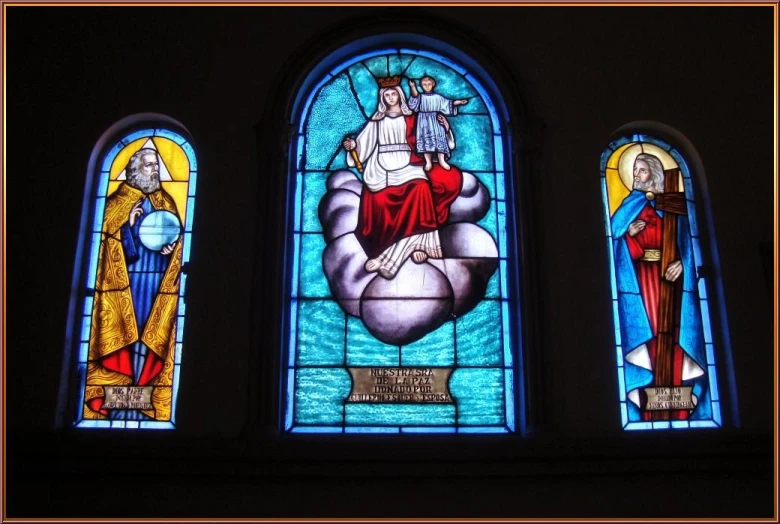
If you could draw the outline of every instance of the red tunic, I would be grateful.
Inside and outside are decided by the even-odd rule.
[[[356,235],[369,258],[375,258],[395,242],[412,235],[429,232],[439,229],[448,219],[450,206],[460,192],[462,185],[462,172],[452,164],[449,172],[435,162],[431,171],[427,172],[428,180],[419,179],[410,181],[399,186],[389,186],[377,192],[372,192],[365,188],[362,193]],[[424,160],[414,152],[416,148],[415,128],[416,116],[405,116],[407,142],[412,150],[410,165],[424,166]]]

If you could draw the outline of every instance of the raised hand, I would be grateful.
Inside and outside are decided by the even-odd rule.
[[[640,232],[646,227],[646,222],[642,220],[636,220],[630,224],[628,230],[628,234],[633,237]]]
[[[129,223],[130,227],[133,227],[137,220],[143,212],[142,206],[143,198],[134,205],[129,214]]]
[[[464,105],[468,104],[468,100],[466,99],[462,99],[458,100],[455,100],[453,104],[454,106]]]

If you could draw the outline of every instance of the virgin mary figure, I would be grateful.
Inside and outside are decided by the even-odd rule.
[[[415,139],[416,116],[409,108],[400,85],[400,76],[379,80],[380,85],[377,110],[355,139],[347,138],[342,144],[347,153],[347,163],[350,167],[363,166],[363,183],[357,227],[355,233],[368,258],[364,268],[369,272],[377,272],[386,279],[392,279],[409,256],[417,263],[423,263],[429,258],[443,258],[438,229],[445,224],[449,216],[450,206],[460,192],[462,185],[462,173],[454,164],[449,171],[435,163],[428,173],[423,168],[425,160],[416,154]],[[438,115],[439,122],[445,127],[449,149],[455,149],[455,137],[445,116]]]

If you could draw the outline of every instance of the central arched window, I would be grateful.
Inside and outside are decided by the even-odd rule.
[[[387,35],[340,49],[323,60],[302,83],[291,118],[297,128],[290,157],[291,232],[288,245],[289,280],[287,296],[284,429],[293,432],[471,433],[515,431],[518,412],[519,298],[515,292],[511,160],[505,123],[509,119],[494,83],[475,62],[449,46],[417,35]]]

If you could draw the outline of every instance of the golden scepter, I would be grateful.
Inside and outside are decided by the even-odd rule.
[[[349,151],[350,155],[353,160],[358,171],[362,174],[363,172],[363,165],[360,161],[355,146],[355,148]],[[354,140],[351,136],[347,135],[346,139],[347,138]]]

